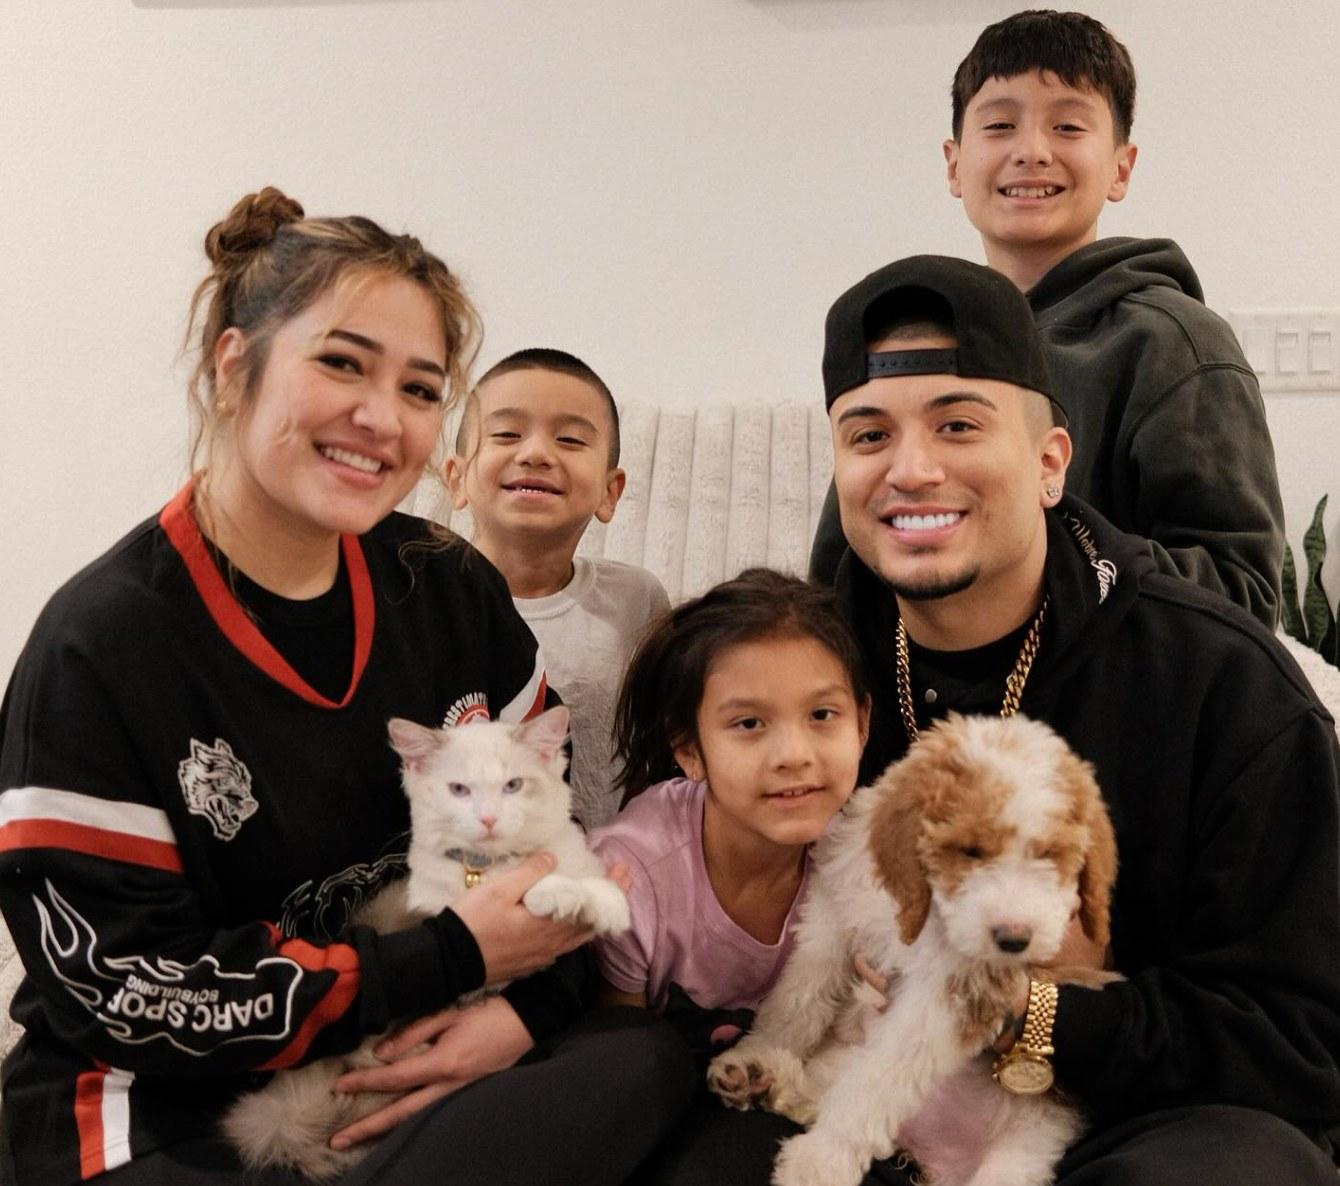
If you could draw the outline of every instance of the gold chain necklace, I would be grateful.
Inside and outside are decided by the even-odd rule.
[[[1018,710],[1023,691],[1039,648],[1041,631],[1049,599],[1045,597],[1026,635],[1020,652],[1012,669],[1006,679],[1005,694],[1000,712],[1001,717],[1012,717]],[[897,684],[900,711],[909,742],[914,744],[919,735],[912,694],[908,640],[905,626],[901,616],[897,624],[895,637],[897,672]]]

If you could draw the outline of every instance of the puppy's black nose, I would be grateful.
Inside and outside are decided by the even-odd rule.
[[[1016,954],[1025,950],[1031,941],[1031,929],[1021,926],[1002,925],[992,929],[992,938],[998,948],[1003,952],[1011,954]]]

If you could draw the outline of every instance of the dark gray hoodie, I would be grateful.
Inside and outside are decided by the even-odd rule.
[[[1060,400],[1070,413],[1074,450],[1066,489],[1095,506],[1119,528],[1151,539],[1160,570],[1182,575],[1228,596],[1273,629],[1278,613],[1284,536],[1282,509],[1274,457],[1259,386],[1228,324],[1204,305],[1200,283],[1187,258],[1171,239],[1107,238],[1079,249],[1054,268],[1028,293]]]

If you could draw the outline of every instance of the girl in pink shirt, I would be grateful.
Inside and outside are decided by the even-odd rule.
[[[772,986],[789,951],[808,870],[808,849],[853,792],[870,712],[856,643],[827,590],[767,569],[751,569],[670,612],[639,645],[623,683],[616,716],[617,753],[623,764],[624,808],[612,823],[592,833],[592,845],[606,861],[625,861],[633,871],[632,928],[596,943],[608,1001],[667,1011],[753,1009]]]

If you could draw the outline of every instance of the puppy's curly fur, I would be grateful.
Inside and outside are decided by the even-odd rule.
[[[816,848],[815,866],[792,957],[759,1012],[753,1032],[709,1067],[709,1085],[729,1104],[743,1109],[758,1103],[812,1127],[783,1144],[772,1179],[779,1186],[856,1186],[872,1161],[906,1150],[935,1186],[1038,1186],[1051,1181],[1056,1161],[1082,1128],[1079,1114],[1056,1096],[1014,1097],[994,1083],[986,1051],[1027,984],[1031,966],[1054,960],[1074,910],[1093,943],[1105,947],[1116,857],[1113,831],[1091,769],[1050,728],[1033,720],[951,716],[928,731],[875,785],[859,793]],[[883,1011],[851,969],[857,953],[890,978],[889,1007]],[[1050,977],[1096,986],[1111,976],[1057,970]]]

